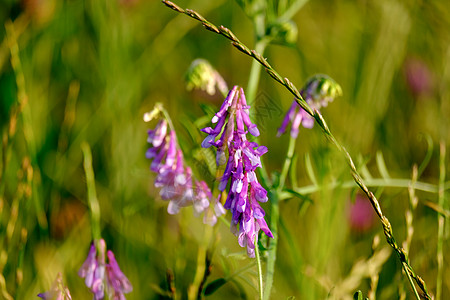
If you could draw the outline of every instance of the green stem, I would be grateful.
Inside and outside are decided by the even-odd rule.
[[[408,179],[394,179],[390,178],[389,180],[375,178],[375,179],[365,179],[366,186],[371,187],[380,187],[403,188],[407,188],[411,185],[412,181]],[[323,188],[333,189],[337,187],[346,188],[353,188],[358,186],[353,180],[342,182],[334,182],[324,187],[316,185],[309,185],[301,187],[295,188],[295,192],[305,195],[306,194],[311,194],[318,191]],[[419,190],[425,192],[434,193],[438,193],[438,187],[432,184],[421,182],[414,182],[414,189]],[[284,200],[292,196],[289,192],[282,192],[280,195],[280,200]],[[444,190],[448,189],[450,187],[445,187]]]
[[[442,214],[438,214],[438,231],[437,254],[437,271],[436,294],[436,300],[440,300],[442,296],[442,289],[443,267],[444,258],[443,255],[444,229],[444,224],[445,218]],[[445,199],[444,190],[445,175],[446,171],[445,164],[445,145],[443,141],[441,141],[440,146],[440,155],[439,166],[440,164],[439,182],[438,205],[443,208]]]
[[[92,155],[90,147],[87,142],[82,142],[81,147],[83,152],[84,160],[84,166],[87,186],[88,198],[88,202],[91,214],[91,219],[92,235],[94,240],[96,241],[100,240],[101,236],[100,225],[100,208],[96,193],[95,180],[94,173],[92,165]]]
[[[275,270],[276,255],[277,251],[278,233],[279,209],[278,200],[278,196],[277,192],[270,192],[269,198],[271,203],[270,228],[271,232],[272,232],[273,238],[269,239],[267,264],[266,267],[266,275],[265,298],[263,299],[267,300],[270,298],[270,294],[273,283],[273,279]]]
[[[265,299],[263,295],[263,277],[262,272],[261,261],[259,252],[258,241],[258,237],[256,234],[255,239],[255,251],[258,269],[259,285],[259,299],[261,300]]]
[[[267,300],[270,298],[271,290],[273,283],[273,278],[275,271],[275,267],[278,238],[279,209],[279,201],[281,193],[284,187],[285,182],[295,149],[295,139],[291,137],[289,141],[288,151],[286,157],[281,173],[279,183],[275,193],[271,193],[270,202],[271,200],[271,209],[270,228],[273,234],[273,238],[269,240],[269,244],[268,257],[266,268],[266,273],[265,298],[263,299]]]
[[[261,72],[261,65],[256,61],[252,61],[251,69],[250,71],[248,85],[246,91],[246,96],[248,103],[252,103],[255,99]],[[269,176],[265,168],[259,168],[259,173],[262,178],[263,185],[267,186],[269,181]],[[264,40],[260,40],[256,43],[255,48],[260,50],[263,54],[267,45],[267,44]],[[259,138],[255,137],[255,142],[259,143]]]
[[[256,96],[256,93],[258,86],[260,78],[261,70],[261,64],[254,60],[253,59],[251,67],[248,84],[246,90],[246,97],[249,103],[252,103]],[[262,54],[263,56],[267,43],[263,40],[261,40],[255,43],[255,50]]]
[[[309,0],[298,0],[291,4],[290,6],[283,14],[283,15],[279,17],[279,20],[282,21],[287,21],[291,19],[308,1]]]
[[[197,266],[193,282],[190,286],[188,290],[188,299],[193,300],[198,299],[201,293],[200,287],[202,282],[205,275],[206,265],[206,259],[208,244],[212,237],[213,232],[213,228],[210,226],[204,226],[204,231],[203,240],[198,249],[197,262]]]
[[[296,139],[291,137],[290,137],[289,141],[288,150],[286,157],[281,174],[280,175],[280,180],[279,185],[277,189],[277,193],[280,194],[284,187],[285,182],[287,175],[289,169],[291,164],[295,149],[295,143]]]
[[[403,268],[405,273],[407,276],[409,282],[417,300],[421,300],[421,299],[416,288],[412,278],[409,272],[408,268],[407,263],[403,262],[402,265]]]

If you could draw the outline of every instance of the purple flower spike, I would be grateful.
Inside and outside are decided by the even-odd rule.
[[[204,216],[203,220],[204,224],[207,224],[212,226],[216,224],[217,218],[226,213],[221,203],[219,198],[215,199],[212,194],[208,186],[204,181],[200,181],[195,184],[196,188],[196,192],[194,200],[194,207],[195,211],[194,212],[198,215],[203,212]]]
[[[238,242],[243,247],[247,247],[247,255],[254,258],[255,252],[255,244],[260,228],[270,237],[273,237],[264,219],[265,213],[258,202],[266,202],[268,199],[266,190],[259,184],[255,172],[256,168],[261,167],[261,161],[260,157],[267,152],[267,147],[258,145],[257,143],[248,141],[247,136],[247,132],[254,136],[258,136],[260,134],[257,126],[250,121],[248,108],[244,93],[242,89],[235,86],[230,92],[213,120],[226,120],[221,138],[214,145],[217,149],[217,155],[222,157],[227,149],[228,155],[228,160],[222,158],[221,163],[227,161],[224,173],[220,181],[218,189],[223,192],[229,184],[229,188],[228,195],[223,208],[231,210],[232,214],[231,223],[231,231],[238,236]],[[213,131],[210,127],[201,130],[209,134]],[[239,224],[239,231],[237,227]]]
[[[202,131],[208,134],[208,135],[204,140],[202,143],[202,147],[204,148],[208,148],[213,145],[217,136],[218,135],[219,135],[222,130],[223,126],[225,122],[225,118],[223,116],[222,119],[221,117],[213,130],[211,127],[210,127],[202,129]]]
[[[108,250],[107,254],[109,263],[106,267],[107,276],[109,289],[108,293],[110,298],[115,299],[118,297],[123,297],[123,293],[130,293],[133,289],[131,284],[126,276],[122,272],[118,264],[112,251]]]
[[[151,166],[151,170],[157,173],[154,186],[160,189],[160,195],[162,200],[169,201],[167,209],[168,213],[173,215],[178,213],[182,207],[193,206],[195,214],[205,213],[204,222],[211,225],[215,224],[218,216],[222,215],[224,210],[221,204],[212,194],[206,183],[201,181],[199,182],[193,177],[191,169],[185,165],[182,152],[177,142],[176,134],[172,127],[168,135],[167,126],[169,122],[163,119],[157,123],[155,130],[148,130],[148,141],[151,145],[146,154],[147,158],[152,159]],[[227,102],[223,106],[221,111],[217,115],[216,126],[213,128],[209,127],[202,130],[208,135],[202,143],[203,147],[209,147],[213,145],[222,147],[226,147],[226,137],[233,133],[233,129],[229,127],[223,131],[221,138],[215,143],[216,137],[222,132],[223,126],[226,122],[227,110],[235,96],[237,90],[235,87],[234,91],[230,91]],[[217,159],[217,163],[221,162],[224,158],[222,154],[218,154]],[[122,293],[117,293],[113,295],[118,299],[122,299]],[[145,116],[152,114],[148,112],[144,117],[144,120],[151,120]],[[156,109],[163,110],[160,104]],[[231,168],[229,175],[231,175]]]
[[[298,104],[297,105],[296,101],[293,101],[289,109],[284,118],[281,126],[278,130],[277,137],[278,135],[278,137],[285,133],[287,127],[290,121],[291,123],[295,114]]]
[[[97,267],[96,253],[96,249],[94,243],[91,243],[90,250],[87,258],[78,272],[78,275],[83,278],[85,278],[85,283],[88,288],[92,287],[93,280],[94,278],[94,272]]]
[[[328,103],[334,100],[334,98],[342,94],[342,89],[333,79],[326,75],[318,74],[309,79],[306,83],[301,92],[303,98],[311,108],[319,110],[322,107],[326,107]],[[278,130],[277,136],[284,134],[289,123],[292,123],[290,135],[294,140],[298,136],[300,124],[305,128],[309,129],[313,127],[314,123],[314,118],[309,115],[306,111],[301,108],[294,99],[290,107],[283,120],[282,124]]]
[[[94,300],[101,300],[105,299],[105,292],[106,290],[110,299],[125,299],[124,293],[128,293],[132,291],[132,286],[128,279],[121,271],[111,250],[107,252],[108,260],[107,264],[105,258],[106,244],[104,240],[100,239],[98,242],[98,253],[93,241],[91,245],[87,260],[85,262],[80,269],[79,276],[86,279],[86,284],[94,295]],[[92,274],[92,281],[88,281],[86,276],[90,275],[91,273],[85,271],[88,269],[89,271],[93,268],[86,268],[88,266],[94,266]]]
[[[228,94],[219,111],[215,115],[212,119],[212,124],[217,123],[219,119],[226,115],[226,112],[227,110],[231,105],[233,101],[237,90],[237,86],[234,86],[232,90],[230,90]]]
[[[167,123],[165,120],[161,120],[163,121],[160,121],[155,130],[149,130],[149,133],[147,141],[148,143],[152,143],[155,147],[159,147],[163,141],[166,135],[167,129]]]

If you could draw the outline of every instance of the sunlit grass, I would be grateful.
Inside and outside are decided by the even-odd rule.
[[[87,183],[92,185],[83,168],[83,141],[90,145],[96,192],[100,209],[100,231],[134,288],[126,299],[186,299],[192,284],[200,282],[198,257],[207,257],[211,273],[206,279],[212,299],[257,298],[259,282],[256,262],[248,257],[229,230],[229,215],[208,233],[201,218],[195,218],[190,207],[173,216],[167,214],[167,205],[152,184],[155,178],[145,157],[147,132],[153,126],[142,121],[142,115],[160,101],[171,115],[186,162],[192,165],[195,174],[211,185],[216,177],[213,151],[199,147],[205,135],[198,130],[206,126],[223,101],[223,96],[185,90],[185,73],[192,61],[200,57],[206,58],[222,75],[230,87],[236,84],[255,88],[253,109],[265,109],[257,103],[266,102],[274,109],[254,116],[262,134],[258,140],[270,150],[262,159],[270,180],[278,181],[289,146],[289,137],[274,137],[293,96],[261,70],[260,78],[249,79],[253,61],[240,53],[224,38],[205,31],[200,24],[185,16],[176,14],[158,1],[32,1],[4,1],[0,6],[0,18],[4,28],[0,33],[0,122],[2,138],[0,176],[0,299],[37,299],[37,293],[49,290],[59,271],[75,299],[89,299],[91,294],[77,273],[89,250],[92,228]],[[406,241],[411,265],[427,284],[430,293],[440,300],[450,293],[448,261],[445,255],[449,245],[448,160],[449,129],[450,107],[450,50],[449,46],[450,10],[445,1],[413,2],[409,1],[351,2],[309,1],[291,18],[298,26],[298,41],[287,46],[258,45],[272,66],[299,87],[314,73],[327,73],[342,86],[343,95],[321,111],[332,132],[354,158],[355,164],[391,222],[398,245]],[[379,299],[415,298],[398,258],[386,243],[382,228],[376,220],[359,229],[351,220],[351,207],[360,195],[343,158],[324,137],[318,125],[311,130],[300,129],[284,189],[279,191],[278,241],[271,299],[285,299],[291,295],[299,299],[350,299],[358,289]],[[179,1],[179,6],[195,9],[210,21],[229,27],[248,47],[256,48],[252,23],[236,1]],[[260,248],[263,274],[267,266],[269,249]],[[273,213],[269,204],[263,204],[268,221]],[[279,1],[278,5],[296,3],[303,1]],[[418,177],[412,176],[415,164],[418,168]],[[417,206],[410,204],[417,196]]]

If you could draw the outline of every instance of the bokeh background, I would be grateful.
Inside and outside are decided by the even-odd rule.
[[[199,148],[204,135],[198,130],[207,124],[223,99],[219,94],[211,96],[201,91],[187,91],[184,77],[190,63],[198,57],[208,59],[230,85],[247,86],[252,61],[222,37],[207,31],[196,21],[174,12],[156,0],[0,0],[0,122],[2,137],[2,156],[0,189],[1,299],[35,299],[38,293],[49,289],[57,273],[61,271],[74,299],[90,299],[90,293],[77,273],[88,252],[91,234],[81,142],[86,141],[92,149],[97,191],[101,209],[102,236],[135,288],[126,299],[168,299],[167,269],[173,276],[178,299],[185,299],[188,286],[193,281],[199,244],[203,243],[204,226],[188,207],[175,217],[167,214],[167,203],[162,201],[152,184],[155,178],[145,157],[147,131],[156,124],[143,122],[142,115],[160,101],[172,116],[186,160],[198,175],[212,184],[207,154]],[[439,164],[439,142],[448,148],[450,109],[450,5],[444,0],[422,1],[417,0],[341,1],[278,1],[289,4],[298,3],[300,9],[291,17],[298,34],[290,43],[270,44],[264,55],[278,72],[300,87],[310,75],[327,73],[342,86],[343,95],[322,111],[333,133],[346,146],[367,179],[379,179],[373,187],[400,243],[405,239],[407,230],[405,214],[409,207],[408,185],[414,164],[422,165],[419,182],[428,184],[429,191],[416,191],[419,202],[413,213],[414,233],[410,249],[411,265],[426,282],[431,293],[436,294],[437,270],[437,245],[442,242],[444,254],[449,252],[448,190],[443,206],[437,205],[440,166],[448,166],[449,158]],[[272,299],[294,296],[298,299],[347,299],[359,288],[366,294],[370,289],[370,277],[380,273],[376,296],[380,299],[414,298],[397,258],[387,245],[379,222],[354,186],[346,164],[316,127],[311,130],[302,129],[298,138],[294,166],[287,188],[314,187],[301,198],[293,197],[280,202],[279,246]],[[223,221],[214,230],[211,273],[206,284],[223,277],[228,281],[207,299],[255,299],[257,294],[257,274],[254,260],[248,258]],[[262,132],[260,141],[270,149],[262,161],[269,173],[280,172],[287,149],[288,137],[275,138],[277,129],[293,97],[266,74],[262,73],[253,105],[254,117]],[[196,10],[215,24],[228,26],[250,48],[255,41],[254,25],[236,1],[179,0],[178,5]],[[448,256],[444,255],[441,300],[450,297],[450,273]],[[438,210],[445,219],[444,234],[438,239]],[[447,191],[449,171],[444,169],[444,180]],[[371,248],[375,236],[380,237],[379,246]],[[403,179],[402,184],[392,179]]]

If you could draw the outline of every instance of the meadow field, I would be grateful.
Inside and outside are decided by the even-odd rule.
[[[143,0],[0,0],[0,299],[81,299],[324,299],[388,299],[450,299],[450,147],[450,5],[445,0],[339,0],[185,0],[167,1]]]

